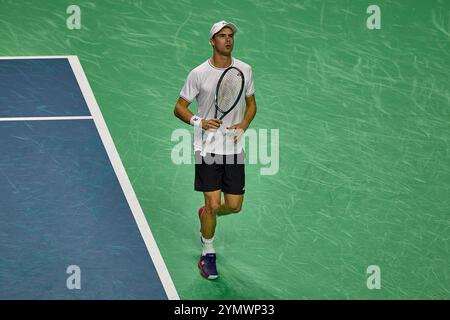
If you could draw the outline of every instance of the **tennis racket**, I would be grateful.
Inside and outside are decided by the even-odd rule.
[[[214,103],[215,109],[215,119],[217,119],[219,111],[221,114],[218,120],[222,120],[227,114],[231,112],[238,103],[242,95],[245,82],[244,76],[241,70],[234,66],[226,68],[220,77],[216,87]],[[211,142],[214,136],[214,131],[208,130],[206,139],[201,152],[201,156],[206,156],[206,148]]]

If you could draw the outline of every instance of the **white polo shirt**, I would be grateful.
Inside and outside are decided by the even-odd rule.
[[[190,72],[180,93],[181,97],[190,103],[196,98],[198,109],[196,115],[204,119],[212,119],[215,115],[214,101],[216,86],[222,73],[227,68],[218,68],[212,65],[209,59],[195,68]],[[239,123],[243,120],[246,106],[245,97],[252,96],[255,92],[251,66],[237,59],[232,58],[232,65],[240,69],[244,75],[245,82],[243,94],[234,109],[223,118],[221,127],[217,130],[211,144],[206,146],[208,152],[219,154],[239,154],[242,150],[242,139],[239,143],[234,143],[232,130],[227,130],[226,128]],[[194,151],[201,151],[203,144],[206,139],[208,132],[200,128],[194,127]],[[217,119],[222,115],[219,111]]]

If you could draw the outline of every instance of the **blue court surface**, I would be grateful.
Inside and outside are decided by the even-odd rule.
[[[172,281],[119,157],[79,61],[74,55],[69,57],[0,58],[0,299],[179,299]]]

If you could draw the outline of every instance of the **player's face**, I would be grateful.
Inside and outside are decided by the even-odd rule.
[[[234,34],[232,29],[227,27],[224,27],[224,28],[214,35],[213,39],[211,39],[211,44],[219,54],[224,55],[230,55],[233,49],[234,45]]]

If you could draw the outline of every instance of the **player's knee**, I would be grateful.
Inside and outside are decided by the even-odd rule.
[[[207,213],[208,211],[211,214],[216,214],[216,213],[220,206],[220,203],[215,201],[210,201],[210,202],[206,204]]]
[[[230,209],[232,213],[239,213],[241,210],[241,205],[237,204],[232,204],[234,205],[229,206],[229,210]]]

